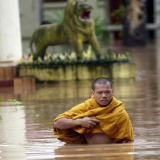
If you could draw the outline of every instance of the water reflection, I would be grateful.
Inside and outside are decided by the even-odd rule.
[[[3,158],[8,160],[10,159],[14,159],[16,160],[21,159],[25,159],[26,155],[24,154],[26,153],[25,149],[23,145],[25,141],[25,111],[22,109],[25,107],[21,106],[14,106],[14,104],[7,104],[6,107],[4,103],[2,108],[2,105],[0,108],[0,114],[2,118],[2,119],[0,122],[0,159]],[[18,155],[17,153],[18,150]]]
[[[160,58],[160,53],[156,50],[156,46],[148,46],[145,48],[115,48],[115,50],[129,50],[133,59],[136,64],[136,68],[137,74],[136,79],[113,80],[114,86],[114,93],[117,98],[122,100],[126,104],[126,108],[133,124],[135,136],[135,142],[132,144],[121,144],[99,145],[67,145],[57,140],[55,136],[52,135],[52,120],[59,114],[90,97],[90,89],[91,81],[77,81],[61,82],[50,84],[38,84],[32,92],[24,92],[20,94],[16,94],[12,93],[22,104],[15,105],[14,103],[4,103],[0,104],[0,116],[3,118],[0,121],[0,159],[7,160],[14,159],[18,160],[29,159],[36,160],[45,159],[43,160],[56,159],[60,160],[63,159],[67,160],[72,159],[90,159],[105,160],[109,159],[116,160],[128,160],[132,159],[139,160],[143,159],[147,160],[154,159],[158,160],[160,155],[159,151],[160,147],[160,75],[159,70]],[[11,94],[10,90],[6,90],[0,94],[10,99]]]
[[[156,47],[157,51],[156,60],[156,72],[158,73],[157,76],[157,81],[160,82],[160,48],[159,50],[160,39],[157,39],[157,43]],[[160,89],[160,83],[158,86],[158,89]]]
[[[55,150],[55,159],[58,160],[63,159],[67,160],[74,159],[84,159],[88,160],[93,159],[100,160],[115,159],[132,160],[134,159],[134,146],[131,144],[119,145],[115,144],[117,145],[89,145],[81,146],[83,145],[78,145],[72,146],[74,145],[68,146],[70,145],[63,146]]]

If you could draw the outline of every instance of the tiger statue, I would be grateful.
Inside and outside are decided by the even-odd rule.
[[[73,48],[76,54],[77,58],[77,59],[81,59],[83,56],[83,46],[84,42],[88,42],[92,47],[95,52],[96,57],[97,59],[99,58],[101,53],[100,48],[95,32],[93,19],[90,18],[90,14],[92,10],[93,9],[91,5],[87,4],[85,1],[81,0],[69,0],[67,3],[64,13],[64,18],[62,22],[63,23],[55,24],[50,24],[42,25],[37,29],[36,29],[32,35],[30,43],[31,52],[33,55],[33,60],[36,61],[40,56],[43,60],[45,55],[47,47],[49,46],[61,44],[70,44]],[[33,44],[34,46],[34,52],[33,49]]]

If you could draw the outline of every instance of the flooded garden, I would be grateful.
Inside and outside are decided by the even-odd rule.
[[[129,115],[133,125],[135,140],[132,144],[111,144],[89,145],[67,145],[60,141],[53,135],[52,122],[57,115],[65,111],[86,99],[90,97],[91,93],[91,84],[92,80],[86,80],[76,81],[72,80],[68,81],[63,81],[51,83],[37,83],[33,89],[25,89],[18,92],[11,88],[0,88],[0,96],[3,100],[0,104],[0,159],[7,160],[20,160],[24,159],[35,160],[53,160],[51,159],[62,160],[80,159],[87,160],[91,159],[100,160],[106,160],[110,159],[115,160],[151,160],[159,159],[160,153],[160,80],[160,55],[159,46],[155,44],[141,47],[122,48],[117,45],[117,47],[113,47],[113,50],[118,51],[128,51],[136,67],[136,77],[127,79],[113,79],[114,93],[115,97],[119,99],[125,103],[126,109]]]
[[[0,59],[1,63],[0,78],[1,82],[0,89],[0,160],[76,160],[158,160],[160,156],[160,59],[159,35],[158,32],[160,19],[159,12],[160,5],[158,1],[137,1],[133,0],[121,1],[90,1],[90,2],[74,0],[66,1],[61,0],[57,1],[48,0],[40,1],[18,1],[1,0],[0,38],[2,42],[0,45]],[[125,108],[128,113],[132,123],[135,139],[133,143],[95,144],[66,144],[58,140],[53,133],[53,121],[57,116],[65,111],[91,97],[91,84],[94,78],[104,76],[112,79],[114,92],[114,96],[125,104]],[[66,48],[56,54],[51,55],[50,53],[55,53],[57,49],[47,50],[50,45],[69,44],[74,49],[75,55],[65,55]],[[22,63],[20,71],[20,64],[16,65],[15,70],[8,70],[3,65],[9,62],[25,61],[25,57],[28,61],[28,64]],[[89,54],[84,54],[85,45],[87,41],[94,51],[95,55]],[[12,75],[17,76],[17,69],[19,72],[19,77],[15,77],[8,78],[8,72]],[[63,11],[57,18],[53,16],[58,10]],[[95,24],[90,15],[94,7],[95,11],[93,13],[95,20]],[[109,50],[115,53],[120,53],[119,56],[114,54],[106,54]],[[8,81],[13,86],[2,86]],[[102,48],[99,44],[99,38],[104,43]],[[125,61],[125,67],[118,66]],[[129,53],[129,57],[124,56],[123,53]],[[12,9],[8,10],[8,5],[12,6]],[[122,44],[116,43],[121,39]],[[153,39],[158,42],[150,43]],[[102,40],[103,36],[108,42]],[[22,46],[22,42],[24,53],[22,53]],[[30,42],[30,49],[27,47]],[[147,38],[149,31],[151,34]],[[2,75],[6,78],[2,80]],[[35,79],[38,80],[35,84]],[[115,63],[119,65],[114,66]]]

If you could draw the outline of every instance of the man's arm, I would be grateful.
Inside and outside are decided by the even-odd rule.
[[[73,119],[61,118],[54,122],[54,128],[61,129],[68,129],[73,128],[79,126],[81,126],[85,128],[92,128],[99,124],[100,121],[96,119],[93,117],[85,117],[83,118],[77,119]]]

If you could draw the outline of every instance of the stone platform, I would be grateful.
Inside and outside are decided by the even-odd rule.
[[[34,88],[35,84],[35,78],[31,77],[19,77],[18,74],[18,68],[16,63],[11,62],[7,62],[5,63],[0,63],[0,88],[9,87],[13,87],[15,93],[19,93],[24,91],[27,90],[32,90]]]
[[[134,63],[126,62],[115,62],[117,63],[113,63],[93,64],[72,64],[52,65],[48,66],[44,65],[32,65],[25,65],[19,66],[19,77],[23,77],[30,76],[34,77],[39,81],[58,81],[77,80],[90,80],[94,79],[98,77],[102,77],[102,76],[114,79],[134,78],[135,78],[135,65]]]

